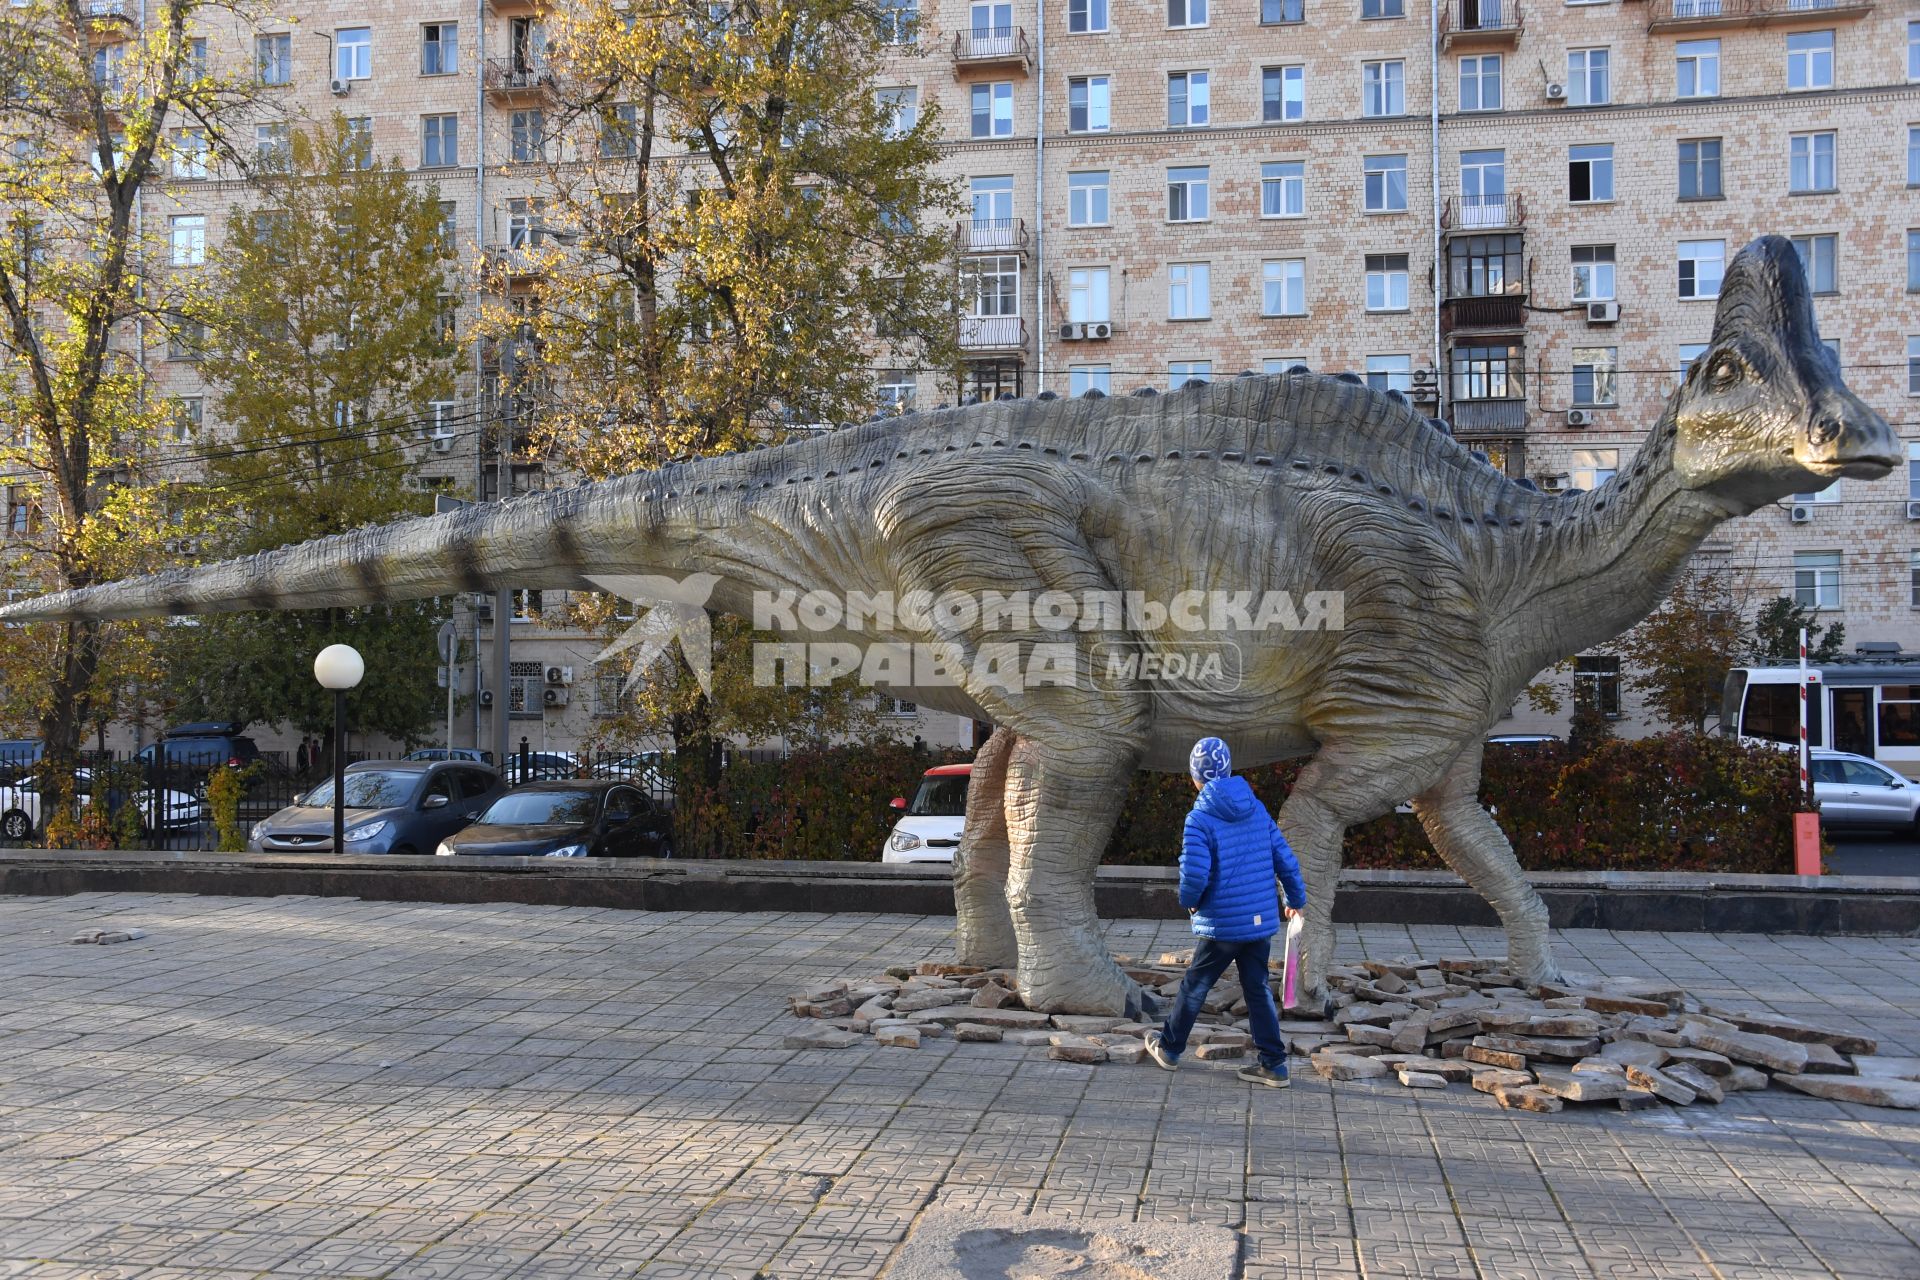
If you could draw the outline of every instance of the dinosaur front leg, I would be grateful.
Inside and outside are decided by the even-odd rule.
[[[1437,852],[1458,875],[1492,904],[1507,930],[1509,967],[1528,987],[1563,980],[1551,957],[1548,910],[1525,876],[1506,836],[1479,802],[1477,794],[1484,746],[1477,743],[1459,756],[1435,785],[1414,800],[1414,809]]]
[[[1039,1011],[1126,1015],[1135,987],[1113,960],[1095,910],[1094,878],[1138,757],[1134,750],[1116,750],[1091,738],[1067,749],[1022,736],[1014,743],[1007,775],[1007,822],[1012,848],[1012,869],[1006,890],[1019,951],[1021,992],[1028,1007]]]
[[[1008,762],[1016,737],[1010,729],[998,726],[975,755],[968,787],[963,835],[954,857],[953,868],[957,929],[956,951],[960,962],[994,968],[1018,964],[1018,947],[1007,898],[1010,852],[1006,816],[1005,791]]]

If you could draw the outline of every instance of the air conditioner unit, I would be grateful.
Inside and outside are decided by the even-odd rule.
[[[1107,322],[1095,322],[1085,325],[1087,338],[1101,340],[1109,339],[1112,335],[1112,324]]]
[[[1566,490],[1572,481],[1569,473],[1559,473],[1554,475],[1542,476],[1540,482],[1542,490],[1547,493],[1560,493]]]
[[[1555,82],[1549,82],[1546,87],[1546,98],[1550,101],[1564,101],[1567,96],[1566,85]]]
[[[547,707],[562,707],[568,704],[570,695],[568,689],[556,687],[545,689],[542,700]]]
[[[1593,418],[1592,410],[1581,408],[1569,408],[1566,414],[1566,423],[1569,428],[1582,428],[1591,425]]]
[[[1908,501],[1906,504],[1906,516],[1908,520],[1920,520],[1920,501]]]
[[[435,431],[429,437],[433,451],[437,453],[450,453],[455,436],[450,432]]]
[[[1429,404],[1437,404],[1439,400],[1439,388],[1433,384],[1413,385],[1408,392],[1409,399],[1416,403]]]
[[[1588,302],[1586,309],[1586,319],[1591,324],[1610,324],[1617,323],[1619,318],[1619,305],[1617,301]]]
[[[1794,523],[1810,523],[1813,517],[1813,506],[1809,504],[1792,504],[1789,508],[1790,521]]]
[[[489,708],[493,706],[494,702],[494,694],[492,690],[486,689],[482,689],[476,694],[478,705],[483,708]]]
[[[1437,370],[1428,367],[1414,368],[1411,373],[1411,382],[1416,387],[1427,385],[1437,385]]]
[[[347,96],[351,91],[351,82],[345,79],[335,78],[330,81],[330,90],[334,96]]]
[[[1071,341],[1084,339],[1087,335],[1087,325],[1079,323],[1068,323],[1060,326],[1058,332],[1059,340],[1064,341]]]
[[[574,681],[574,672],[571,666],[554,665],[545,668],[545,682],[549,685],[571,685]]]

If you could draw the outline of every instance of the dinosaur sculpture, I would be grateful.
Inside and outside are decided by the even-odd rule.
[[[1848,391],[1818,335],[1807,286],[1792,245],[1770,236],[1738,254],[1725,276],[1711,345],[1667,404],[1639,457],[1596,493],[1550,498],[1508,478],[1392,393],[1371,392],[1350,375],[1250,377],[1153,396],[997,403],[919,414],[788,444],[343,535],[234,561],[52,595],[0,610],[6,621],[348,605],[499,587],[585,589],[618,574],[718,574],[711,606],[747,615],[753,591],[1139,591],[1162,602],[1191,589],[1344,593],[1342,629],[1240,633],[1241,688],[1231,693],[1075,682],[1016,691],[965,677],[957,687],[899,688],[901,695],[999,726],[977,758],[955,873],[960,955],[975,964],[1017,965],[1025,999],[1036,1010],[1118,1013],[1135,1006],[1136,989],[1109,956],[1094,910],[1093,877],[1129,776],[1137,767],[1178,771],[1197,736],[1223,735],[1242,765],[1312,754],[1279,815],[1309,883],[1306,993],[1323,994],[1343,830],[1409,798],[1442,858],[1496,907],[1508,934],[1511,967],[1530,982],[1554,979],[1545,910],[1476,794],[1485,733],[1537,671],[1619,634],[1655,606],[1708,532],[1724,520],[1842,477],[1883,477],[1903,454],[1887,423]],[[1065,633],[1081,662],[1099,644],[1161,641],[1113,628]],[[954,625],[945,637],[967,652],[1008,636]],[[1063,639],[1036,629],[1014,635],[1022,646]]]

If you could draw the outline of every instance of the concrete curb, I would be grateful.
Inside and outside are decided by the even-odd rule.
[[[487,859],[418,857],[0,850],[0,894],[48,896],[95,892],[182,893],[241,896],[347,896],[371,900],[590,906],[662,911],[784,911],[951,915],[954,909],[949,872],[942,866],[839,862]],[[1920,879],[1602,872],[1532,874],[1556,927],[1618,930],[1920,936]],[[1350,871],[1343,873],[1335,915],[1343,923],[1496,925],[1492,909],[1450,872]],[[1095,884],[1098,908],[1108,918],[1182,918],[1173,868],[1103,867]]]

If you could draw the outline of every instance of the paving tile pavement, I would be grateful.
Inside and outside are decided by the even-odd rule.
[[[0,1277],[205,1280],[277,1277],[430,1280],[879,1276],[927,1209],[1227,1226],[1239,1232],[1245,1280],[1410,1276],[1496,1280],[1803,1276],[1898,1280],[1920,1276],[1920,1117],[1777,1092],[1735,1095],[1719,1108],[1516,1116],[1463,1087],[1418,1093],[1375,1082],[1330,1085],[1304,1074],[1283,1094],[1237,1082],[1233,1062],[1081,1067],[1010,1045],[927,1040],[920,1049],[786,1050],[785,995],[803,984],[951,954],[951,919],[845,914],[684,915],[592,909],[124,894],[0,899]],[[1920,940],[1566,932],[1556,940],[1565,969],[1676,982],[1706,999],[1868,1029],[1890,1054],[1920,1055]],[[1500,952],[1491,930],[1362,926],[1341,931],[1341,959]],[[1147,954],[1191,945],[1181,926],[1117,920],[1108,933],[1116,951]],[[137,925],[148,937],[108,948],[68,945],[78,930]]]

